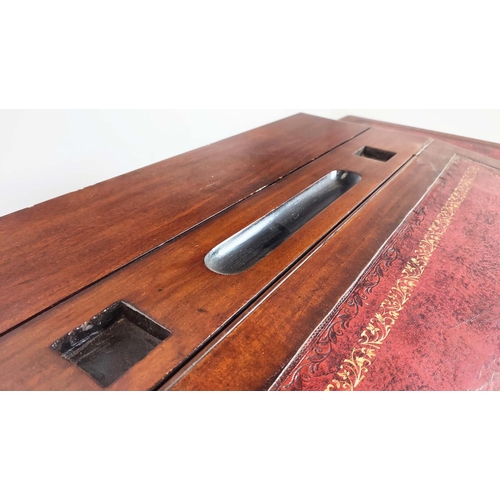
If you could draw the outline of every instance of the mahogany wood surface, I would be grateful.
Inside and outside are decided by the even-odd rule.
[[[387,129],[402,132],[416,134],[434,138],[467,149],[469,149],[476,152],[496,159],[500,159],[500,144],[439,132],[386,122],[354,116],[346,116],[339,121],[357,124],[363,126]]]
[[[329,235],[327,239],[277,283],[264,296],[242,315],[177,374],[163,386],[162,390],[264,390],[269,388],[316,327],[349,289],[377,252],[428,190],[456,154],[461,154],[500,169],[500,162],[454,146],[434,140],[419,156],[413,159],[377,193],[373,196],[341,226]]]
[[[109,389],[153,389],[213,338],[239,313],[281,275],[289,269],[323,237],[350,214],[376,189],[426,146],[427,138],[374,129],[364,133],[196,227],[173,241],[162,246],[9,332],[0,338],[0,389],[72,389],[101,390],[100,386],[78,367],[64,359],[50,347],[53,342],[118,300],[126,301],[169,330],[171,335],[109,387]],[[219,243],[283,203],[334,169],[349,170],[361,175],[362,180],[261,261],[244,273],[230,276],[216,274],[206,268],[203,259],[207,252]],[[364,146],[393,151],[397,154],[385,163],[355,155]],[[362,239],[382,241],[378,236],[369,232]],[[349,242],[354,249],[361,245],[359,232],[356,239]],[[393,195],[394,203],[404,203],[403,197]]]
[[[350,116],[338,122],[301,114],[1,218],[0,232],[0,390],[103,390],[94,379],[51,347],[52,343],[116,302],[123,300],[169,331],[165,339],[107,388],[113,390],[161,389],[166,390],[267,390],[320,322],[344,294],[457,153],[500,169],[500,162],[473,152],[481,152],[500,160],[500,145]],[[214,273],[203,264],[204,256],[215,246],[291,198],[333,170],[349,170],[362,176],[360,181],[258,263],[241,274],[227,276]],[[397,153],[385,163],[356,155],[365,146]]]
[[[0,218],[0,333],[14,327],[130,262],[273,182],[308,163],[364,131],[367,127],[300,114],[150,166]]]

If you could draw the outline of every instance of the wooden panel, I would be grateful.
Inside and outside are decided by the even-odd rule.
[[[300,114],[93,186],[0,218],[0,333],[5,331],[123,266],[129,262],[278,179],[297,169],[362,132],[366,127]]]
[[[153,252],[12,331],[0,338],[0,387],[4,389],[101,389],[88,375],[49,347],[52,343],[113,303],[122,299],[170,331],[172,335],[111,385],[109,389],[148,389],[154,387],[217,334],[232,318],[246,307],[271,283],[289,268],[329,231],[346,217],[375,189],[425,146],[427,140],[403,134],[397,134],[374,129],[367,132],[199,226],[183,236]],[[214,273],[205,266],[203,259],[214,246],[282,204],[331,171],[337,169],[351,171],[361,176],[361,180],[331,205],[300,229],[269,255],[243,273],[229,276]],[[397,153],[385,162],[357,155],[366,146]]]
[[[469,149],[478,153],[484,155],[500,160],[500,144],[475,139],[467,138],[450,134],[422,129],[375,120],[353,116],[346,116],[339,121],[343,122],[347,122],[369,127],[382,128],[407,133],[417,134],[434,138],[464,148]]]
[[[261,390],[269,387],[316,327],[352,285],[380,248],[427,191],[456,153],[499,167],[500,162],[492,160],[459,148],[435,141],[405,167],[358,211],[336,232],[278,283],[271,290],[240,317],[165,385],[163,390]]]

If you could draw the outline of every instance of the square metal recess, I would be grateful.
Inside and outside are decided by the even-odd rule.
[[[144,357],[171,334],[168,330],[152,320],[130,305],[122,301],[114,303],[86,322],[53,343],[51,347],[60,353],[62,357],[75,364],[87,373],[98,383],[103,387],[108,387],[130,368]]]
[[[397,154],[394,152],[379,149],[368,146],[365,146],[353,154],[359,156],[366,158],[383,162],[387,162]]]

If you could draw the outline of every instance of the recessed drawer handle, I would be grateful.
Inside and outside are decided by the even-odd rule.
[[[320,179],[304,190],[261,218],[213,248],[205,257],[204,262],[209,269],[217,273],[228,275],[241,273],[258,262],[275,249],[308,222],[325,209],[334,201],[360,181],[361,177],[357,174],[349,171],[335,170]]]

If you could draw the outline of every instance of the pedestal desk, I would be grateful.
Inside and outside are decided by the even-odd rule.
[[[0,218],[0,390],[495,390],[500,388],[500,256],[500,145],[354,117],[337,121],[299,114]]]

